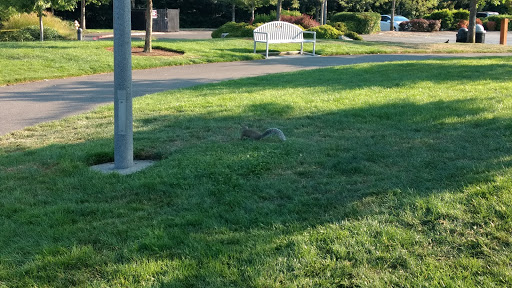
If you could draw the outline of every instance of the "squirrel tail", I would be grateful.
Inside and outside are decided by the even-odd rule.
[[[286,139],[285,135],[284,134],[280,129],[276,128],[270,128],[263,132],[263,133],[260,138],[261,139],[269,136],[274,134],[278,136],[281,140],[285,141]]]

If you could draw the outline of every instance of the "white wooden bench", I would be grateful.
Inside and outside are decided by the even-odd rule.
[[[265,55],[268,59],[269,43],[301,43],[301,48],[300,53],[303,54],[303,47],[304,43],[313,43],[313,55],[315,55],[316,41],[316,32],[308,31],[303,31],[300,27],[290,23],[281,21],[272,21],[274,22],[269,22],[258,27],[253,31],[254,41],[254,53],[256,53],[256,43],[259,42],[266,43],[266,53]],[[313,34],[313,39],[304,39],[304,33]]]

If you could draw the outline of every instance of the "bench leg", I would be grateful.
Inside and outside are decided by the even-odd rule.
[[[301,42],[301,47],[300,54],[303,55],[303,42]]]
[[[256,40],[254,43],[254,52],[252,53],[256,53]]]
[[[313,56],[315,56],[315,54],[316,42],[313,42]]]
[[[269,44],[270,43],[266,42],[266,60],[268,58]]]

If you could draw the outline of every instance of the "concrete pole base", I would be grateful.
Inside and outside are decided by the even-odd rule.
[[[105,174],[113,173],[117,173],[123,175],[127,175],[135,173],[145,169],[149,167],[155,163],[155,161],[147,160],[136,160],[133,162],[133,166],[123,169],[119,169],[115,168],[115,164],[113,162],[111,163],[107,163],[91,166],[90,168],[95,171]]]

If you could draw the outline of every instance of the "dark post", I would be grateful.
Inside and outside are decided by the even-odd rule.
[[[78,41],[82,41],[83,39],[83,32],[82,28],[78,28],[77,31],[77,39]]]
[[[115,169],[126,169],[133,166],[133,133],[132,98],[132,75],[131,44],[131,11],[130,0],[114,0],[113,14],[114,22],[114,126],[114,165]]]

